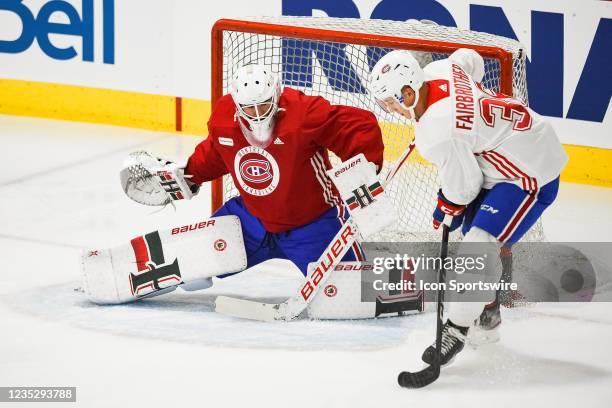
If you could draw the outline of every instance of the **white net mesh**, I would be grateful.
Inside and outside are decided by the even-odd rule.
[[[366,91],[367,81],[371,67],[392,48],[384,48],[374,45],[357,45],[348,41],[339,42],[323,41],[311,36],[302,38],[273,34],[225,30],[223,34],[222,79],[222,94],[228,93],[229,79],[238,67],[251,63],[263,63],[281,76],[283,85],[302,90],[307,94],[323,96],[332,103],[354,106],[373,111],[377,117],[382,128],[385,145],[385,167],[380,176],[385,176],[394,162],[414,138],[411,126],[403,119],[383,111]],[[434,41],[460,44],[464,47],[475,45],[498,47],[511,54],[513,63],[512,82],[513,95],[526,102],[527,96],[525,69],[525,57],[520,44],[513,40],[488,34],[416,22],[400,22],[373,20],[301,17],[257,17],[248,20],[287,26],[288,33],[292,27],[302,27]],[[388,231],[375,238],[384,241],[403,241],[438,240],[438,233],[432,233],[431,216],[439,184],[435,168],[417,155],[413,154],[410,161],[406,163],[387,189],[400,215],[398,222]],[[483,83],[489,89],[500,91],[502,65],[498,59],[485,58],[485,75]],[[423,66],[432,61],[449,57],[448,48],[432,46],[430,51],[420,51],[417,57]],[[238,194],[230,177],[225,177],[223,183],[223,202]],[[528,235],[530,240],[543,240],[541,224],[537,224]]]

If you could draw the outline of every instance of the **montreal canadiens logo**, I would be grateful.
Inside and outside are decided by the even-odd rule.
[[[280,175],[278,164],[272,155],[265,150],[254,146],[249,146],[241,149],[237,152],[234,161],[234,171],[236,179],[240,187],[247,193],[256,196],[264,196],[273,192],[278,186]]]
[[[240,166],[240,174],[244,179],[253,183],[263,183],[267,181],[272,179],[272,175],[270,163],[268,161],[255,159],[250,159],[244,161]]]
[[[389,64],[387,64],[382,67],[382,73],[386,73],[389,72],[390,68],[391,68]]]
[[[324,292],[327,297],[332,297],[336,296],[337,292],[337,288],[336,286],[332,284],[328,284],[324,289]]]

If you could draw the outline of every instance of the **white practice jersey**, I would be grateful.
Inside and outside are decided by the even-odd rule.
[[[423,157],[437,166],[444,194],[449,200],[457,204],[467,204],[474,200],[482,188],[490,189],[499,182],[510,182],[529,192],[536,192],[539,188],[558,177],[568,159],[551,125],[539,115],[518,100],[485,89],[480,83],[484,74],[484,63],[481,57],[473,50],[461,49],[452,54],[449,58],[433,62],[425,67],[425,79],[429,85],[428,108],[415,126],[416,146]]]

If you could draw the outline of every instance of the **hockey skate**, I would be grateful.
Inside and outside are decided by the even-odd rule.
[[[444,366],[452,362],[454,358],[464,347],[468,332],[468,327],[455,326],[453,323],[447,320],[447,321],[444,325],[442,332],[442,345],[440,366]],[[428,364],[432,364],[436,354],[435,342],[425,350],[422,356],[423,361]]]
[[[467,341],[470,346],[474,348],[486,344],[494,343],[500,340],[499,329],[501,324],[500,303],[496,300],[490,304],[486,305],[479,318],[475,320],[474,326],[470,331]]]

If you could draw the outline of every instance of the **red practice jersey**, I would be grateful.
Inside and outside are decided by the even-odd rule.
[[[267,231],[274,233],[286,231],[311,222],[331,207],[342,203],[325,170],[331,168],[327,148],[344,160],[361,153],[381,169],[384,147],[380,128],[375,117],[371,112],[358,108],[331,104],[322,97],[308,96],[294,89],[284,88],[279,100],[279,111],[270,145],[264,149],[250,145],[245,138],[235,117],[236,108],[231,95],[222,96],[215,105],[208,124],[209,136],[196,147],[188,162],[185,174],[193,175],[192,181],[198,184],[209,181],[230,173],[247,209],[262,222]]]

